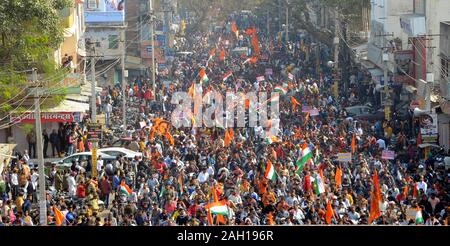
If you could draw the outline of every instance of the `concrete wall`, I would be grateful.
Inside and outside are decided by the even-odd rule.
[[[439,34],[441,33],[440,26],[440,22],[446,21],[450,21],[450,0],[428,0],[426,7],[426,20],[427,34],[432,35]],[[436,82],[440,78],[441,64],[439,55],[440,47],[439,36],[432,36],[432,40],[428,40],[427,46],[435,47],[437,48],[429,48],[427,51],[427,58],[429,71],[434,73],[434,77]]]
[[[85,38],[90,39],[94,42],[100,42],[95,48],[97,55],[102,55],[104,60],[113,60],[122,55],[122,50],[123,42],[120,42],[120,30],[116,28],[99,28],[89,27],[85,34]],[[110,36],[117,35],[118,47],[117,49],[110,49],[109,44]]]

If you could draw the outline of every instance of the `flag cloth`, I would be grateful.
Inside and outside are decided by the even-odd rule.
[[[236,36],[238,31],[235,21],[232,21],[232,25],[231,28],[232,32],[236,34]]]
[[[204,68],[202,67],[199,74],[200,76],[200,83],[205,83],[209,81],[209,80],[208,76],[207,76]]]
[[[55,224],[58,226],[61,226],[64,221],[65,218],[62,212],[55,206],[53,206],[55,220]]]
[[[131,195],[133,191],[132,190],[125,182],[126,181],[122,181],[120,185],[120,190],[121,194],[123,194],[129,196]]]
[[[406,200],[408,196],[409,190],[409,185],[407,184],[406,183],[404,188],[403,195],[403,200]]]
[[[233,73],[231,70],[230,72],[226,73],[223,78],[223,81],[225,81],[234,74]]]
[[[302,155],[300,159],[296,162],[297,169],[296,173],[300,173],[303,169],[305,165],[308,161],[312,159],[312,155],[311,151],[307,145],[306,143],[305,143],[302,148]]]
[[[225,131],[224,144],[225,147],[229,146],[231,144],[233,137],[233,132],[231,131],[233,131],[231,128]]]
[[[325,192],[325,189],[324,184],[322,178],[320,174],[317,174],[315,180],[315,191],[316,195],[319,195]]]
[[[337,189],[341,186],[342,182],[342,171],[340,167],[337,167],[335,175],[335,179],[336,189]]]
[[[279,85],[278,85],[274,87],[274,91],[282,94],[283,95],[284,95],[288,92],[287,89]]]
[[[356,139],[355,134],[354,132],[352,136],[351,147],[351,152],[353,155],[356,151]]]
[[[256,57],[251,57],[247,59],[243,62],[243,64],[250,63],[256,64],[258,60],[258,58]]]
[[[180,174],[178,177],[178,183],[180,194],[183,194],[183,176]]]
[[[418,224],[423,224],[424,222],[424,220],[422,214],[421,208],[418,208],[418,210],[415,217],[415,223]]]
[[[289,79],[293,80],[294,79],[294,75],[290,73],[288,75]]]
[[[221,61],[224,61],[225,59],[225,51],[223,47],[220,52],[220,56],[219,56]]]
[[[221,200],[223,201],[215,202],[211,203],[205,206],[211,213],[212,214],[224,215],[228,215],[228,207],[225,200]]]
[[[333,211],[330,200],[329,199],[327,203],[326,218],[326,222],[327,224],[331,224],[331,222],[333,215]]]
[[[373,175],[373,182],[371,194],[370,211],[369,219],[368,224],[371,224],[375,219],[379,218],[381,214],[379,204],[380,206],[381,194],[380,188],[377,171],[376,169]]]
[[[296,107],[297,105],[300,106],[302,105],[294,98],[296,97],[291,96],[292,110],[295,111],[296,111]]]
[[[209,62],[215,59],[214,58],[216,52],[216,48],[214,48],[210,51],[209,56],[209,57],[206,63],[206,66],[208,66]]]
[[[277,176],[274,165],[272,164],[270,160],[268,160],[266,168],[265,177],[270,180],[275,181]]]
[[[219,196],[216,188],[214,184],[212,187],[213,199],[214,203],[219,202]],[[224,215],[218,214],[217,217],[218,224],[219,223],[225,224],[226,222],[224,217],[222,216]]]
[[[260,50],[258,36],[255,28],[254,30],[251,36],[252,36],[251,43],[252,44],[255,56],[258,57],[260,56]]]
[[[421,197],[421,193],[419,188],[418,187],[418,183],[416,183],[418,182],[414,183],[413,196],[413,198],[417,199]]]
[[[164,135],[171,145],[174,146],[174,139],[172,135],[171,135],[169,131],[167,131]]]

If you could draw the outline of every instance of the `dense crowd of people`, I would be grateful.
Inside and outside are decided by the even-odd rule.
[[[329,224],[351,225],[380,224],[409,225],[413,224],[449,225],[448,170],[434,164],[433,154],[425,157],[416,140],[419,124],[413,124],[413,117],[402,119],[393,114],[390,120],[356,120],[346,114],[344,107],[378,100],[372,86],[360,71],[347,91],[340,90],[340,97],[333,96],[331,71],[326,65],[330,52],[324,47],[319,54],[312,49],[309,37],[298,38],[287,44],[258,30],[261,53],[255,62],[255,47],[251,55],[232,51],[237,47],[253,47],[254,39],[243,30],[237,35],[228,27],[219,32],[192,33],[187,40],[177,42],[178,51],[191,51],[192,54],[177,56],[170,64],[168,73],[157,77],[156,95],[152,90],[152,83],[144,76],[137,77],[127,86],[125,96],[119,86],[107,86],[100,96],[99,110],[107,114],[106,124],[117,137],[127,139],[124,147],[142,153],[142,158],[129,159],[121,157],[109,162],[99,160],[97,164],[97,176],[93,176],[91,160],[74,164],[65,171],[54,165],[49,170],[47,180],[47,216],[49,225],[87,225],[96,226],[139,225],[165,226],[174,225],[306,225]],[[242,92],[258,91],[274,92],[276,86],[282,86],[287,92],[280,95],[280,123],[275,138],[269,137],[262,127],[234,128],[232,137],[225,138],[229,130],[218,127],[167,127],[168,134],[154,133],[154,127],[163,120],[170,122],[175,105],[170,104],[173,93],[180,91],[188,92],[193,84],[200,84],[199,71],[203,68],[210,80],[202,82],[203,93],[213,90],[225,95],[227,91]],[[37,194],[38,171],[27,166],[28,154],[25,150],[19,161],[7,162],[0,179],[1,225],[37,225],[39,221]],[[80,124],[63,125],[44,139],[50,143],[53,156],[91,150],[91,144],[87,139],[86,120]],[[375,176],[379,185],[379,216],[370,220]],[[127,126],[121,126],[122,101],[127,100]],[[215,214],[210,207],[216,204],[226,204],[226,214]],[[301,167],[297,164],[304,156],[304,148],[311,150],[312,158]],[[383,150],[394,150],[397,156],[392,160],[383,158]],[[352,153],[350,161],[337,161],[337,153]],[[276,176],[273,180],[267,177],[268,162],[274,166]],[[30,135],[30,152],[34,152],[34,136]],[[306,113],[305,108],[317,109],[318,114]],[[224,76],[231,71],[233,75],[225,81]],[[265,79],[256,81],[263,74]]]

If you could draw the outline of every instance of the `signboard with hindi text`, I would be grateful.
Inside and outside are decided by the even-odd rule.
[[[395,151],[385,150],[382,151],[382,157],[380,158],[387,160],[394,160],[395,158]]]
[[[102,125],[98,123],[90,123],[87,125],[88,131],[88,141],[100,141],[102,137]]]
[[[338,153],[337,158],[338,156],[338,161],[341,162],[350,162],[352,157],[351,153]]]

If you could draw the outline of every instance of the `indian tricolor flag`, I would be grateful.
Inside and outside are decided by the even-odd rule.
[[[122,182],[120,185],[120,192],[125,195],[130,196],[132,193],[133,192],[131,188],[123,181]]]
[[[280,93],[284,95],[285,94],[288,92],[286,88],[285,88],[280,85],[278,85],[274,87],[274,91]]]
[[[226,73],[223,78],[223,81],[225,81],[233,75],[233,72],[231,71],[227,73]]]
[[[302,146],[302,155],[296,163],[297,168],[296,173],[300,173],[304,168],[305,164],[312,159],[312,153],[310,149],[309,148],[306,143]]]
[[[209,80],[208,76],[207,76],[204,68],[202,67],[199,74],[200,78],[200,82],[203,83],[205,83],[209,81]]]
[[[225,200],[221,200],[223,201],[214,202],[207,205],[207,209],[209,210],[211,214],[224,215],[228,216],[228,207]]]
[[[320,194],[325,192],[325,189],[323,181],[321,175],[317,174],[315,180],[315,191],[317,195],[321,195]]]
[[[288,77],[291,81],[292,80],[294,79],[294,75],[290,73],[289,72]]]
[[[265,174],[265,177],[270,180],[275,181],[277,176],[275,169],[275,166],[270,162],[272,161],[268,160]]]

